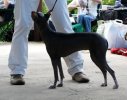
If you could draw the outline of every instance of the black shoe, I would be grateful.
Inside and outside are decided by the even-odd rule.
[[[24,85],[25,83],[24,78],[23,80],[23,75],[19,74],[13,74],[11,75],[10,84],[13,85]]]
[[[75,76],[72,77],[72,81],[73,80],[79,83],[88,83],[89,82],[89,78],[83,73],[81,72],[79,72],[73,75]]]

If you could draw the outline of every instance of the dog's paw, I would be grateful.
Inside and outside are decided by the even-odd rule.
[[[52,85],[48,88],[51,89],[55,89],[57,87],[54,85]]]
[[[58,87],[63,87],[63,83],[62,85],[61,83],[56,86]]]
[[[106,87],[108,85],[106,83],[102,83],[101,86],[102,87]]]

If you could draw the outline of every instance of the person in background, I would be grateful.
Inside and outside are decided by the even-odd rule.
[[[0,3],[0,7],[1,9],[5,9],[12,8],[12,5],[14,9],[15,0],[1,0]],[[10,6],[11,6],[11,7],[10,8]]]
[[[1,18],[0,22],[4,22],[9,21],[13,19],[13,12],[15,1],[13,0],[1,0],[0,3],[1,3],[0,6],[1,9],[7,9],[5,10],[11,9],[13,11],[5,11],[1,13],[0,14],[0,20]]]
[[[10,71],[11,80],[10,78],[10,84],[15,85],[24,85],[25,83],[25,81],[23,77],[24,76],[28,65],[27,66],[28,58],[28,36],[31,29],[33,25],[33,22],[31,16],[31,12],[33,11],[37,11],[38,6],[42,6],[41,3],[43,1],[39,0],[16,0],[15,5],[14,15],[15,21],[14,33],[13,35],[10,53],[8,61],[8,65],[10,69],[11,73]],[[56,29],[56,31],[61,32],[65,32],[68,34],[74,32],[72,28],[67,7],[67,0],[58,0],[52,13],[51,16],[53,23]],[[81,52],[78,51],[64,58],[65,61],[68,67],[68,71],[74,81],[78,82],[82,83],[81,82],[85,83],[89,82],[89,80],[84,73],[83,63],[84,61],[82,57]],[[49,10],[52,8],[55,2],[55,0],[45,0],[46,4],[47,5]]]
[[[118,8],[122,6],[121,1],[122,0],[116,0],[115,3],[114,8]]]
[[[118,8],[122,7],[122,9],[117,10],[117,17],[118,15],[117,19],[119,19],[123,21],[123,24],[127,24],[127,8],[126,10],[127,6],[127,0],[116,0],[115,3],[115,4],[114,8]],[[126,9],[123,9],[124,8]]]
[[[127,7],[127,0],[121,0],[121,4],[126,7]]]
[[[101,1],[102,0],[73,0],[72,2],[68,4],[68,7],[69,11],[70,11],[76,8],[78,9],[77,16],[78,14],[77,21],[78,23],[82,24],[86,32],[91,32],[91,22],[95,20],[97,16],[97,7],[99,3],[100,5]]]

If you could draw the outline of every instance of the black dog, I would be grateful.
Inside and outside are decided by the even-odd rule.
[[[108,44],[106,40],[99,35],[95,33],[74,33],[70,34],[55,32],[51,30],[48,24],[48,20],[50,16],[50,13],[48,13],[44,15],[42,13],[32,12],[32,18],[34,21],[34,22],[38,27],[38,28],[41,32],[41,34],[43,38],[44,42],[46,46],[47,51],[49,55],[50,56],[54,71],[54,78],[55,76],[54,84],[51,86],[50,87],[51,89],[56,88],[56,86],[58,79],[58,69],[59,69],[61,81],[60,84],[57,85],[58,87],[62,87],[63,85],[63,80],[64,76],[62,67],[61,62],[61,57],[63,57],[67,56],[72,53],[76,51],[83,50],[88,50],[90,51],[90,55],[93,62],[99,67],[102,72],[104,76],[104,83],[100,86],[107,86],[107,71],[110,73],[113,79],[115,84],[113,87],[113,89],[117,89],[119,85],[118,84],[117,80],[115,76],[115,72],[109,67],[106,61],[106,53],[108,46]]]

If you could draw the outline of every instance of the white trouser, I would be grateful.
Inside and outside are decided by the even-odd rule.
[[[8,63],[10,70],[11,68],[11,74],[20,74],[24,75],[25,73],[25,69],[27,68],[28,52],[28,35],[30,30],[33,25],[33,23],[31,17],[31,11],[36,11],[39,3],[39,0],[16,0],[15,9],[15,15],[14,13],[15,19],[15,24],[13,37],[12,42],[11,49],[9,57],[9,65]],[[66,0],[58,0],[51,16],[52,18],[53,23],[55,26],[56,30],[60,32],[64,32],[68,33],[73,32],[73,30],[69,19],[69,15],[68,13]],[[65,57],[65,61],[68,66],[68,72],[71,74],[69,75],[73,75],[78,72],[83,72],[83,59],[80,52],[76,52],[67,57]],[[50,9],[52,8],[55,1],[56,0],[45,0],[48,7]]]

